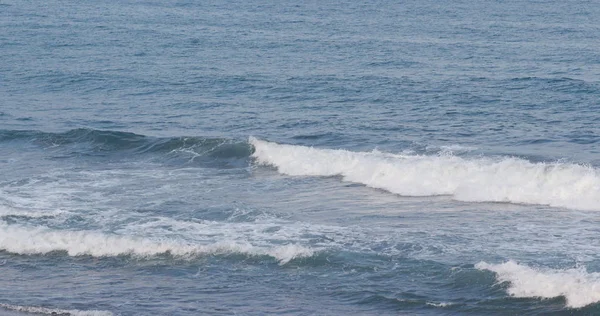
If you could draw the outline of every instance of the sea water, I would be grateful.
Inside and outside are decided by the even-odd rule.
[[[219,0],[29,1],[1,0],[0,5],[0,314],[121,315],[401,315],[599,314],[600,307],[600,4],[595,1],[369,1],[223,1]]]

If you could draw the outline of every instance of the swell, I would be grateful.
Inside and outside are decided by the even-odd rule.
[[[568,77],[556,78],[528,77],[518,77],[516,78],[512,78],[504,82],[506,88],[511,89],[525,89],[532,86],[545,89],[549,89],[556,91],[574,93],[583,93],[593,95],[599,93],[600,87],[596,82],[587,81]]]
[[[376,151],[370,152],[352,152],[343,150],[321,149],[301,146],[285,145],[264,141],[251,137],[249,142],[256,148],[252,156],[257,163],[276,167],[280,173],[296,176],[341,176],[344,180],[406,196],[423,196],[446,195],[456,200],[476,202],[503,202],[545,205],[585,210],[600,210],[600,172],[591,166],[565,163],[536,163],[513,157],[489,158],[490,157],[464,158],[447,154],[435,155],[407,155],[389,154]]]
[[[139,258],[146,258],[164,255],[168,255],[183,259],[191,259],[204,256],[237,254],[250,257],[265,256],[273,258],[283,265],[294,259],[313,256],[314,251],[306,247],[294,244],[271,245],[267,247],[253,245],[247,242],[235,241],[221,241],[209,244],[201,244],[165,239],[160,240],[146,239],[129,236],[113,235],[92,231],[75,231],[53,230],[42,227],[29,227],[14,225],[0,224],[0,250],[15,254],[26,255],[57,253],[65,253],[70,256],[112,257],[119,256],[131,256]]]
[[[12,142],[23,143],[29,143],[44,149],[63,150],[68,156],[77,155],[92,155],[129,154],[133,155],[148,154],[179,154],[196,157],[205,157],[215,159],[248,158],[251,153],[251,148],[247,142],[224,138],[194,137],[177,137],[163,138],[147,136],[128,132],[79,128],[60,133],[52,133],[28,130],[0,130],[0,143],[8,143]]]

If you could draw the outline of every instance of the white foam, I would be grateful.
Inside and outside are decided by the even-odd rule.
[[[397,155],[378,152],[352,152],[344,150],[320,149],[301,146],[285,145],[264,141],[251,137],[250,141],[255,149],[253,156],[259,164],[275,166],[281,173],[296,176],[342,176],[345,181],[360,183],[373,188],[383,189],[396,194],[414,196],[448,195],[457,200],[479,202],[504,202],[547,205],[585,210],[600,210],[600,174],[598,170],[588,166],[563,163],[533,163],[522,159],[507,157],[497,159],[485,158],[468,159],[450,155],[423,156],[419,155]]]
[[[48,211],[38,210],[34,210],[22,209],[4,206],[0,206],[0,217],[10,216],[14,216],[32,218],[56,217],[63,215],[70,213],[69,212],[61,210]]]
[[[114,315],[113,313],[106,311],[90,310],[86,311],[80,310],[66,310],[49,308],[29,306],[24,306],[4,304],[0,303],[0,307],[5,309],[14,311],[34,314],[53,315],[60,315],[83,316],[110,316]]]
[[[489,264],[485,262],[480,262],[474,266],[478,269],[483,269],[492,271],[496,273],[499,282],[511,282],[507,291],[511,296],[518,297],[529,297],[550,298],[562,296],[566,299],[567,306],[573,308],[580,308],[600,301],[600,273],[589,273],[583,267],[563,270],[553,269],[537,269],[522,265],[512,261],[500,264]]]
[[[428,302],[425,304],[432,306],[442,308],[450,306],[454,305],[452,303],[444,302],[434,303],[436,302]]]
[[[130,255],[140,257],[147,257],[162,254],[170,254],[174,256],[185,258],[191,258],[203,255],[233,254],[237,253],[252,256],[270,256],[278,260],[280,264],[285,264],[296,258],[309,257],[315,254],[313,250],[305,246],[291,244],[263,246],[255,246],[247,242],[233,241],[223,241],[206,244],[196,244],[172,239],[158,240],[138,238],[129,236],[109,235],[92,231],[63,231],[51,230],[47,228],[0,224],[0,250],[18,254],[45,254],[56,251],[65,251],[70,256],[76,256],[87,255],[97,257],[106,257],[124,255]]]
[[[314,251],[311,249],[303,246],[292,244],[280,246],[275,247],[269,251],[269,255],[276,258],[282,264],[288,263],[290,261],[296,258],[309,257],[314,256]]]
[[[477,147],[471,146],[467,146],[456,144],[451,144],[453,145],[433,146],[428,146],[425,148],[429,151],[439,151],[440,154],[446,155],[450,155],[454,153],[462,153],[474,151],[478,149]]]

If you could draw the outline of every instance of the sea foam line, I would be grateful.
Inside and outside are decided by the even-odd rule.
[[[87,255],[95,257],[107,257],[123,255],[130,255],[138,257],[149,257],[162,254],[168,254],[185,259],[205,255],[236,254],[242,254],[250,256],[269,256],[274,258],[282,265],[296,258],[309,257],[315,253],[312,249],[295,244],[264,246],[255,246],[247,242],[231,241],[224,241],[203,245],[179,242],[171,240],[152,240],[125,236],[111,235],[90,231],[72,231],[52,230],[45,228],[0,224],[0,249],[11,253],[27,255],[34,254],[45,254],[56,251],[65,251],[70,256],[80,256]]]
[[[6,207],[0,205],[0,218],[13,216],[17,217],[36,218],[56,217],[62,215],[68,214],[69,212],[61,210],[51,211],[43,211],[29,210],[19,209]]]
[[[389,154],[376,151],[370,152],[353,152],[344,150],[320,149],[309,147],[279,144],[250,137],[250,141],[255,150],[252,156],[258,164],[275,166],[280,173],[296,176],[342,176],[344,181],[360,183],[370,187],[386,190],[392,193],[409,196],[423,196],[448,195],[456,200],[478,202],[504,202],[545,205],[585,210],[600,210],[600,174],[598,170],[588,166],[563,163],[533,163],[523,159],[507,157],[497,159],[485,158],[468,159],[450,155],[438,155],[434,156]]]
[[[508,294],[512,296],[522,298],[527,297],[552,298],[561,296],[565,297],[567,306],[573,308],[580,308],[600,301],[600,273],[589,273],[583,268],[575,268],[562,270],[556,269],[536,269],[510,261],[500,264],[490,264],[485,262],[481,262],[475,265],[476,269],[494,271],[499,282],[511,282],[507,290]]]
[[[50,308],[39,307],[29,306],[24,306],[5,304],[0,303],[0,308],[14,311],[34,314],[53,315],[60,315],[83,316],[110,316],[114,315],[112,312],[95,310],[66,310]]]

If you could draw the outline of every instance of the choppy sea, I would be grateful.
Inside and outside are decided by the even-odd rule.
[[[600,315],[600,3],[596,1],[455,0],[362,1],[83,0],[0,0],[0,315],[14,315],[580,315]]]

